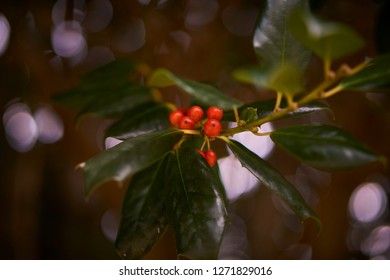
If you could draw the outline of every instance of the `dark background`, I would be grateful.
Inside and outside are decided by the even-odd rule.
[[[112,240],[115,236],[124,190],[108,183],[96,191],[88,201],[84,200],[81,174],[73,169],[79,163],[100,152],[103,147],[102,131],[106,122],[97,118],[86,118],[76,128],[74,124],[76,112],[53,103],[51,98],[54,94],[77,84],[79,77],[88,71],[119,57],[127,56],[153,67],[165,67],[178,74],[195,80],[212,82],[228,93],[245,101],[270,98],[274,95],[267,91],[257,91],[231,80],[230,72],[238,66],[256,63],[251,37],[256,18],[262,9],[263,1],[203,1],[141,0],[137,1],[101,0],[69,1],[2,1],[0,5],[0,104],[3,119],[0,127],[0,259],[117,259]],[[390,229],[388,211],[389,173],[387,168],[374,164],[354,171],[332,174],[322,173],[301,165],[276,148],[268,160],[298,185],[301,191],[322,219],[324,227],[319,236],[311,224],[304,226],[265,188],[261,188],[235,203],[232,208],[242,223],[241,237],[245,239],[244,258],[263,259],[388,259],[390,255]],[[389,98],[384,94],[347,92],[328,100],[335,113],[335,119],[321,114],[295,121],[336,123],[372,147],[375,151],[390,158]],[[355,29],[367,41],[364,49],[345,60],[353,66],[367,57],[389,51],[389,2],[364,0],[323,1],[312,1],[313,10],[323,17],[345,23]],[[23,129],[29,125],[21,121],[9,124],[9,120],[17,111],[8,109],[13,106],[31,117],[43,107],[50,112],[46,120],[57,120],[57,130],[63,125],[63,136],[52,143],[35,140],[28,146],[19,146],[10,135],[15,127]],[[147,258],[176,259],[173,237],[169,231]],[[311,74],[320,75],[321,63],[314,57],[309,67]],[[42,124],[51,131],[50,121]]]

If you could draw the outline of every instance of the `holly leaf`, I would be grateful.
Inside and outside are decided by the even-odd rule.
[[[109,81],[105,80],[100,82],[94,83],[82,83],[75,87],[68,89],[57,94],[52,97],[54,101],[61,104],[74,109],[80,109],[84,107],[88,104],[95,99],[105,98],[109,96],[119,88],[126,86],[130,82],[121,80]]]
[[[168,127],[169,123],[169,109],[162,103],[146,103],[136,107],[132,110],[127,112],[124,117],[113,124],[106,130],[105,135],[107,137],[114,137],[118,139],[123,140],[145,134],[164,129]]]
[[[54,101],[74,109],[80,109],[84,107],[89,103],[95,99],[101,100],[111,96],[117,89],[130,84],[130,75],[135,71],[135,65],[131,60],[123,58],[125,59],[119,59],[109,63],[92,71],[83,76],[79,85],[70,89],[61,92],[52,97]]]
[[[287,62],[271,69],[267,69],[261,66],[257,66],[245,67],[238,69],[233,72],[233,75],[237,80],[251,84],[261,87],[266,87],[274,90],[288,95],[293,96],[303,90],[302,80],[302,73],[298,67],[290,62]]]
[[[166,69],[156,69],[150,76],[147,83],[151,87],[165,87],[172,86],[176,85],[190,96],[196,102],[203,105],[208,106],[216,106],[226,110],[241,106],[243,103],[224,94],[216,88],[210,85],[179,77]]]
[[[292,184],[288,181],[268,163],[240,143],[234,140],[226,138],[222,138],[226,142],[231,150],[241,163],[243,167],[247,168],[248,170],[268,188],[283,200],[296,214],[302,221],[304,221],[309,218],[314,220],[319,231],[321,227],[321,223],[316,214],[305,201],[301,195]]]
[[[344,89],[350,90],[365,91],[390,92],[390,54],[386,54],[379,56],[375,57],[368,62],[367,66],[360,71],[353,75],[342,80],[339,85]]]
[[[267,72],[271,69],[276,69],[288,62],[299,67],[299,72],[303,72],[308,64],[310,58],[310,54],[306,48],[290,33],[287,22],[293,11],[299,10],[308,11],[309,7],[307,0],[291,0],[287,1],[283,0],[268,0],[265,11],[261,14],[254,32],[253,43],[256,54],[260,62],[261,67]]]
[[[79,113],[78,118],[87,115],[93,115],[105,117],[116,117],[121,116],[131,110],[142,104],[152,101],[153,97],[149,88],[141,85],[135,85],[130,83],[126,83],[117,88],[113,88],[111,92],[106,95],[93,98]]]
[[[115,60],[95,69],[84,75],[81,79],[83,83],[101,83],[102,81],[113,80],[129,80],[130,76],[136,69],[136,65],[131,59],[127,58],[119,58]]]
[[[165,156],[165,154],[172,150],[174,145],[178,142],[183,133],[179,130],[164,130],[151,133],[128,139],[121,143],[78,165],[82,171],[84,176],[85,186],[84,191],[86,196],[89,196],[96,187],[111,179],[120,183],[127,178],[141,170],[153,164]]]
[[[355,168],[376,161],[384,161],[384,158],[378,155],[367,146],[345,131],[337,127],[326,125],[297,125],[278,129],[272,132],[270,136],[273,141],[289,153],[300,161],[315,168],[326,171],[340,171]]]
[[[195,149],[185,148],[180,148],[175,155],[169,158],[167,172],[165,179],[165,183],[171,187],[171,194],[167,196],[167,215],[169,223],[175,233],[177,250],[178,255],[188,258],[195,259],[216,259],[218,254],[219,248],[227,221],[227,212],[224,200],[223,189],[217,176],[204,159]]]
[[[343,24],[321,20],[315,17],[308,11],[297,10],[292,13],[288,20],[288,25],[291,32],[303,45],[322,59],[331,61],[351,54],[357,51],[363,47],[364,42],[358,34],[348,26]]]
[[[115,243],[118,253],[122,258],[131,259],[140,259],[149,251],[162,235],[167,225],[164,208],[164,199],[165,189],[164,180],[166,157],[157,163],[135,174],[132,179],[129,185],[124,198],[122,207],[120,224]]]

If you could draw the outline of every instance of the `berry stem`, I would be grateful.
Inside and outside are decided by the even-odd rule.
[[[207,141],[205,138],[200,149],[202,151],[203,151],[205,146],[207,142]]]
[[[180,141],[176,143],[173,148],[173,151],[175,151],[179,149],[182,143],[186,141],[187,136],[184,134],[180,140],[178,140]]]
[[[191,135],[199,135],[202,133],[198,130],[193,130],[181,129],[182,132],[184,132],[184,134]]]
[[[280,107],[283,95],[282,93],[278,91],[277,94],[276,102],[274,108],[273,112],[274,111],[275,112],[280,110]]]
[[[235,120],[238,126],[239,126],[240,120],[237,107],[234,107],[233,109]]]
[[[205,139],[207,143],[207,148],[209,151],[211,147],[210,143],[210,139],[206,136],[205,135]]]

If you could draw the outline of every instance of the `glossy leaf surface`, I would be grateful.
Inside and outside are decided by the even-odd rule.
[[[72,108],[78,109],[82,108],[95,99],[103,99],[109,97],[120,88],[126,85],[130,84],[130,75],[135,71],[135,66],[133,62],[126,58],[119,59],[107,64],[92,71],[83,76],[79,85],[70,89],[61,92],[52,98],[57,102]]]
[[[167,198],[167,213],[169,223],[175,233],[177,250],[178,255],[193,259],[216,259],[217,257],[222,236],[224,232],[227,220],[227,213],[225,205],[222,187],[216,175],[204,159],[195,149],[185,148],[180,148],[175,155],[170,157],[169,159],[166,177],[166,184],[171,186],[171,193]]]
[[[145,103],[145,104],[138,106],[132,110],[127,113],[124,117],[112,125],[107,129],[105,133],[106,137],[114,137],[123,140],[134,137],[144,134],[149,133],[167,128],[169,125],[169,110],[164,104],[160,103]]]
[[[219,107],[223,109],[230,109],[241,106],[243,104],[241,102],[228,96],[224,94],[216,88],[210,85],[182,78],[175,75],[169,71],[165,69],[156,69],[149,78],[148,82],[148,86],[155,87],[166,87],[176,85],[193,98],[193,100],[200,104],[207,106],[215,106]]]
[[[115,244],[117,251],[122,258],[131,259],[141,259],[153,246],[162,235],[167,224],[164,208],[164,187],[165,159],[162,160],[148,168],[137,173],[133,177],[124,197],[121,214],[121,220]]]
[[[229,147],[242,164],[242,166],[246,168],[267,187],[284,201],[297,215],[302,221],[310,218],[314,219],[319,229],[321,228],[321,223],[312,209],[307,204],[301,195],[289,181],[288,181],[267,162],[248,149],[240,143],[231,139],[227,139],[227,143]]]
[[[307,48],[320,57],[327,60],[334,60],[353,53],[363,47],[364,43],[360,36],[356,32],[346,25],[339,23],[323,21],[315,17],[307,11],[306,12],[296,11],[290,17],[288,21],[288,25],[293,35]]]
[[[288,27],[287,20],[293,11],[297,10],[301,10],[305,11],[309,8],[307,0],[291,0],[287,1],[283,0],[268,0],[265,11],[260,17],[254,33],[253,43],[256,54],[259,58],[261,67],[267,71],[271,69],[274,69],[288,62],[293,64],[299,66],[301,73],[305,69],[310,58],[310,53],[303,46],[290,32]]]
[[[302,72],[299,71],[298,67],[293,64],[286,62],[286,63],[277,67],[269,69],[266,69],[260,66],[256,66],[241,68],[234,71],[233,75],[237,80],[258,86],[262,87],[266,87],[286,94],[292,96],[299,92],[303,90],[302,81]]]
[[[136,65],[133,61],[128,58],[119,58],[102,66],[91,71],[82,77],[82,82],[87,83],[99,82],[110,80],[129,80],[130,76],[136,69]]]
[[[53,100],[68,107],[76,109],[80,109],[84,107],[88,104],[95,99],[105,98],[105,97],[109,96],[119,88],[123,87],[129,83],[128,81],[118,80],[113,81],[103,81],[95,83],[82,83],[77,86],[61,92],[54,96],[53,95]]]
[[[376,154],[369,148],[344,130],[333,126],[325,125],[300,125],[298,126],[292,126],[276,130],[271,133],[271,139],[281,147],[302,162],[318,169],[326,171],[338,171],[351,169],[375,161],[382,160],[382,158]]]
[[[150,89],[144,86],[140,85],[134,85],[130,83],[127,83],[116,88],[113,88],[111,92],[104,96],[99,96],[92,99],[79,113],[79,117],[88,114],[107,117],[115,117],[120,116],[129,111],[144,103],[152,101],[153,99]]]
[[[383,91],[390,92],[390,54],[385,55],[379,56],[372,59],[364,69],[349,77],[341,81],[340,85],[343,89],[363,91]]]
[[[85,184],[85,195],[87,196],[99,185],[110,180],[121,182],[130,176],[160,160],[167,152],[171,151],[173,147],[179,140],[183,133],[178,130],[164,130],[128,139],[110,149],[109,149],[79,165],[83,172]]]

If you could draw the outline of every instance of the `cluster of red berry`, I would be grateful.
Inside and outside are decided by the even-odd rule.
[[[195,128],[200,122],[204,116],[204,112],[202,108],[198,106],[192,106],[186,111],[182,109],[178,109],[170,113],[169,118],[172,125],[181,129],[190,130]],[[222,126],[220,122],[223,116],[223,111],[220,107],[212,106],[207,109],[206,113],[207,119],[204,123],[200,123],[203,130],[203,134],[209,138],[213,138],[220,135],[222,130]],[[217,158],[216,153],[210,149],[205,152],[198,150],[201,155],[206,159],[210,166],[213,166],[216,162]]]
[[[208,163],[211,167],[213,167],[217,161],[217,156],[215,152],[212,150],[210,149],[205,152],[201,150],[198,150],[198,151]]]

